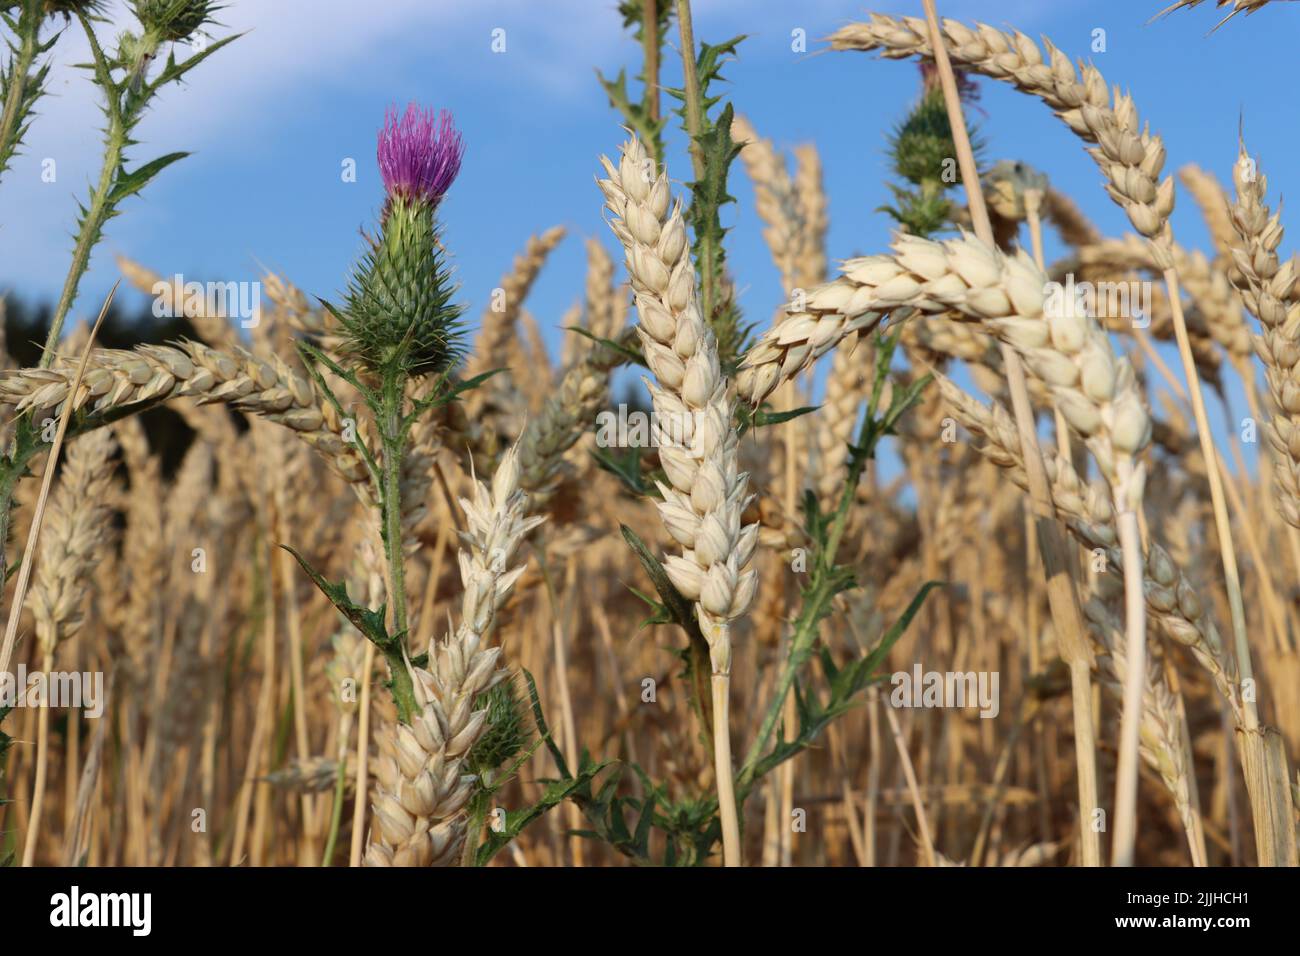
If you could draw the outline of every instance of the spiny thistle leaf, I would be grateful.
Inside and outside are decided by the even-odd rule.
[[[126,198],[139,192],[146,186],[166,167],[191,154],[187,152],[173,152],[140,166],[128,173],[124,167],[120,168],[108,196],[108,203],[117,204]]]
[[[383,650],[388,650],[401,640],[402,635],[389,636],[385,624],[386,605],[381,605],[377,612],[356,604],[348,596],[345,582],[332,584],[313,568],[307,560],[291,546],[280,544],[281,548],[293,556],[315,584],[348,621],[354,625],[362,634]]]

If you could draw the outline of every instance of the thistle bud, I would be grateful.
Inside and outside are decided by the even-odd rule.
[[[180,42],[191,36],[206,24],[212,22],[212,17],[221,7],[213,0],[133,0],[134,12],[144,29],[160,42]],[[87,6],[66,0],[58,5],[64,7]]]
[[[346,349],[372,370],[399,367],[412,375],[443,371],[459,357],[460,307],[450,301],[455,290],[437,235],[436,209],[459,171],[465,145],[446,110],[436,115],[412,103],[401,117],[391,108],[378,137],[377,159],[386,194],[380,233],[353,275],[344,309],[333,311],[344,331]]]

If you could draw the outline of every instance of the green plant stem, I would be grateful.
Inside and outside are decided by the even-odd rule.
[[[481,790],[471,798],[467,817],[464,844],[460,861],[460,867],[476,867],[477,852],[491,794],[489,790]]]
[[[895,404],[881,420],[876,418],[889,358],[893,350],[892,345],[882,350],[878,360],[876,385],[850,456],[848,475],[838,503],[834,518],[828,530],[825,547],[817,556],[809,589],[805,594],[795,627],[790,650],[777,683],[775,694],[764,715],[758,734],[748,750],[738,778],[742,794],[748,793],[748,785],[779,720],[787,696],[803,666],[812,654],[820,623],[828,611],[831,600],[838,591],[833,573],[836,554],[845,533],[857,486],[868,462],[874,455],[876,445],[910,403]]]
[[[676,0],[676,5],[683,63],[685,104],[686,110],[687,131],[691,139],[690,148],[694,172],[697,179],[702,179],[704,175],[704,163],[698,142],[703,126],[703,107],[698,77],[691,11],[689,0]]]
[[[660,117],[659,69],[660,39],[658,29],[658,0],[644,0],[642,18],[642,33],[644,64],[643,87],[643,102],[645,111],[651,122],[657,122]],[[651,143],[655,151],[654,161],[658,163],[663,161],[656,144]]]
[[[120,104],[115,90],[105,87],[104,92],[107,102],[106,114],[109,122],[105,137],[105,148],[100,176],[78,231],[71,262],[53,316],[40,361],[40,367],[47,368],[52,364],[63,325],[74,301],[94,248],[102,234],[102,228],[115,211],[115,205],[110,198],[114,180],[121,167],[128,136]],[[92,45],[92,50],[98,52],[98,45],[88,20],[80,12],[79,16]]]
[[[348,713],[341,716],[339,726],[339,742],[337,748],[337,765],[334,798],[328,834],[320,866],[325,867],[331,866],[341,825],[346,789],[346,768],[352,720],[352,715]]]
[[[22,107],[26,97],[29,74],[40,47],[39,40],[42,0],[25,0],[19,21],[20,45],[11,67],[11,80],[0,119],[0,174],[4,171],[17,146],[16,137],[26,113]]]
[[[704,109],[698,75],[690,0],[676,0],[676,7],[683,65],[683,89],[687,131],[690,139],[689,149],[696,181],[703,182],[706,174],[704,158],[699,140],[703,131]],[[712,242],[701,240],[697,265],[701,280],[700,285],[701,309],[706,322],[712,326],[715,321],[715,304],[717,300],[715,258],[717,254]]]
[[[108,198],[115,174],[121,163],[126,137],[117,120],[112,120],[110,126],[100,178],[78,233],[71,263],[51,323],[40,361],[40,367],[47,368],[52,364],[63,325],[77,294],[80,282],[88,266],[94,246],[98,243],[103,227],[114,211],[113,205]]]
[[[405,651],[408,626],[404,571],[404,552],[402,539],[400,479],[406,434],[402,408],[406,375],[399,370],[385,370],[381,395],[380,426],[383,453],[382,473],[383,485],[382,506],[383,540],[388,570],[391,645],[384,651],[391,673],[391,689],[401,722],[409,723],[417,708]]]

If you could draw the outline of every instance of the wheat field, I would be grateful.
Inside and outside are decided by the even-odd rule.
[[[0,350],[0,546],[5,634],[0,650],[0,862],[14,866],[999,866],[1297,866],[1300,784],[1300,288],[1281,224],[1280,186],[1292,170],[1254,156],[1244,135],[1200,156],[1168,156],[1159,125],[1088,52],[1005,28],[943,18],[943,0],[898,16],[854,11],[806,52],[913,75],[916,93],[885,124],[892,205],[866,212],[827,194],[818,143],[784,149],[745,114],[746,91],[723,75],[744,44],[695,35],[690,0],[624,0],[601,13],[622,18],[631,77],[600,78],[611,105],[608,147],[585,168],[556,172],[591,185],[572,222],[524,235],[488,301],[469,302],[455,282],[456,235],[439,218],[474,144],[439,103],[398,103],[373,121],[381,194],[350,273],[330,289],[304,289],[283,271],[265,271],[255,321],[239,322],[237,290],[189,287],[170,264],[117,255],[121,279],[178,320],[168,334],[123,341],[81,282],[110,222],[183,157],[132,135],[160,91],[183,100],[188,71],[219,71],[229,35],[212,0],[0,0],[5,38],[0,178],[39,116],[51,48],[73,31],[91,41],[87,76],[104,106],[102,172],[81,199],[65,283],[42,328]],[[979,89],[1013,87],[1094,160],[1100,189],[1070,194],[1051,184],[1052,154],[1005,160],[980,133]],[[744,181],[785,297],[740,299],[729,191]],[[534,316],[529,294],[558,247],[586,243],[568,312]],[[1286,3],[1218,0],[1226,19],[1184,0],[1163,13],[1224,31],[1297,13]],[[839,262],[827,253],[829,220],[886,220],[892,241]],[[1170,225],[1175,202],[1198,209],[1212,244],[1185,246]],[[1106,203],[1122,209],[1128,228],[1105,235],[1093,221]],[[1201,166],[1234,156],[1230,183]]]

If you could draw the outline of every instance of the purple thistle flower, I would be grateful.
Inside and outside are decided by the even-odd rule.
[[[377,154],[379,167],[387,195],[391,199],[400,196],[410,201],[437,205],[458,174],[464,150],[464,141],[454,125],[451,113],[443,108],[435,117],[433,109],[425,110],[412,101],[400,118],[395,107],[388,108],[383,129],[379,132]]]

